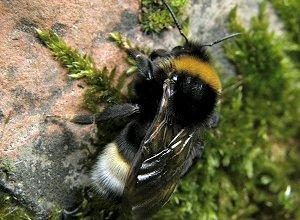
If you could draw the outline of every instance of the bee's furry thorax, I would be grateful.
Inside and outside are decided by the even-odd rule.
[[[198,77],[204,82],[213,88],[216,92],[220,93],[221,91],[221,83],[219,78],[212,68],[210,64],[199,59],[193,56],[189,56],[185,55],[187,56],[181,56],[172,60],[171,63],[172,66],[176,72],[186,72],[192,76],[194,76]]]

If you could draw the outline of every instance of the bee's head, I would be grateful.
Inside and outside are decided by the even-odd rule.
[[[209,61],[209,57],[207,55],[206,51],[206,47],[201,44],[200,42],[194,41],[188,41],[182,46],[177,46],[172,49],[172,54],[176,56],[177,57],[185,55],[190,56],[196,57],[204,61],[204,62],[208,62]]]
[[[197,57],[204,61],[208,61],[208,57],[206,54],[206,48],[212,46],[228,39],[236,36],[240,34],[241,33],[235,33],[224,37],[211,43],[207,44],[202,44],[198,42],[194,41],[190,41],[184,33],[181,26],[176,17],[170,6],[169,6],[165,0],[162,0],[163,4],[165,5],[171,16],[179,32],[185,41],[185,44],[182,46],[177,46],[172,49],[171,54],[172,55],[178,56],[183,55],[188,55]]]

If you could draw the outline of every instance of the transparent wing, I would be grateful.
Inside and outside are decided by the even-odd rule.
[[[194,133],[188,130],[178,127],[173,124],[173,117],[172,104],[174,97],[174,83],[170,80],[165,80],[164,89],[159,111],[148,131],[142,143],[140,150],[136,156],[130,173],[126,182],[122,204],[123,211],[133,214],[136,217],[141,218],[148,216],[160,209],[169,199],[174,190],[177,183],[180,177],[186,160],[189,154],[193,139]]]

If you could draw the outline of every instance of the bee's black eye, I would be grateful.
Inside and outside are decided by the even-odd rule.
[[[203,84],[197,79],[193,77],[187,76],[180,80],[180,88],[183,93],[189,96],[191,96],[199,98],[203,95]]]
[[[189,54],[190,52],[190,51],[186,46],[186,45],[182,46],[177,46],[172,49],[172,51],[171,51],[174,56],[179,56],[185,54]]]

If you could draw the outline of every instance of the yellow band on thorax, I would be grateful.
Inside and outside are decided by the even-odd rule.
[[[209,63],[201,61],[202,60],[195,58],[197,57],[189,56],[183,56],[173,60],[172,63],[173,68],[177,71],[184,71],[189,73],[194,76],[198,77],[203,81],[209,85],[219,93],[220,93],[222,88],[220,80],[218,76],[211,67]]]

